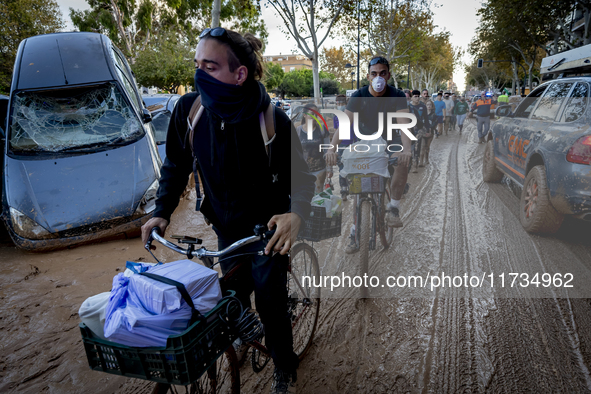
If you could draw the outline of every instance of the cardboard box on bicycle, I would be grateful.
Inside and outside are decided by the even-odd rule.
[[[387,178],[376,174],[352,174],[347,177],[349,181],[349,194],[370,193],[377,193],[385,191],[385,186],[387,182]]]

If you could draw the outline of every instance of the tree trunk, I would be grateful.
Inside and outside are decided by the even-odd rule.
[[[211,28],[219,27],[220,25],[221,4],[221,0],[215,0],[213,1],[212,10],[212,19]]]
[[[314,55],[312,61],[313,75],[314,95],[315,103],[318,107],[320,104],[320,98],[319,75],[318,52],[317,48],[314,52]]]

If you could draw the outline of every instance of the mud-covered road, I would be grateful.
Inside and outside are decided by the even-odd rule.
[[[447,288],[375,287],[370,300],[357,300],[358,288],[323,289],[320,318],[313,346],[298,370],[297,393],[591,392],[591,226],[587,223],[567,220],[559,233],[550,237],[532,236],[522,229],[517,215],[519,191],[509,182],[491,185],[481,182],[481,164],[484,145],[478,144],[474,124],[470,123],[465,131],[434,140],[430,165],[409,176],[411,188],[402,205],[404,228],[395,231],[392,248],[371,253],[370,274],[380,278],[447,275],[485,278],[474,287]],[[89,371],[78,328],[78,307],[87,297],[110,289],[113,276],[123,269],[126,260],[150,261],[138,239],[108,242],[44,254],[28,254],[17,251],[3,232],[0,241],[0,339],[0,392],[53,393],[148,393],[150,383]],[[350,200],[344,204],[343,237],[313,244],[319,252],[321,275],[357,275],[357,259],[343,253],[352,219]],[[214,235],[193,212],[190,197],[176,211],[170,233],[189,233],[206,239],[206,246],[215,247]],[[269,392],[272,378],[272,367],[256,375],[247,363],[240,371],[244,393]],[[544,288],[541,274],[573,273],[572,287],[564,287],[563,281]],[[538,272],[540,284],[525,283],[521,276],[513,283],[511,273],[527,273],[530,279]],[[159,249],[158,256],[170,261],[175,257]],[[503,288],[499,275],[505,275]]]

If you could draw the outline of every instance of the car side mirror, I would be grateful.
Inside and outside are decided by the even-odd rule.
[[[512,109],[510,105],[503,105],[496,109],[496,115],[500,117],[506,117],[511,115],[512,113]]]
[[[149,110],[148,110],[144,108],[143,111],[143,122],[146,123],[151,122],[152,120],[152,116]]]

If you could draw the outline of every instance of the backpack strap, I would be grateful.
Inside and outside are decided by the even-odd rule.
[[[198,96],[195,100],[192,106],[187,119],[188,125],[189,134],[188,139],[188,143],[190,147],[193,158],[193,174],[195,183],[196,193],[196,211],[200,211],[200,207],[202,203],[203,199],[200,190],[199,174],[198,167],[198,162],[194,150],[194,146],[195,130],[199,120],[203,113],[204,108],[201,104],[201,96]],[[207,218],[205,218],[207,224],[209,224]]]
[[[265,111],[259,114],[259,120],[261,132],[265,146],[266,152],[269,157],[269,146],[275,138],[275,129],[274,108],[270,103]]]
[[[189,142],[191,151],[194,157],[195,157],[193,144],[195,128],[205,108],[201,104],[201,96],[198,96],[195,100],[191,108],[187,121],[188,121],[189,137]]]

